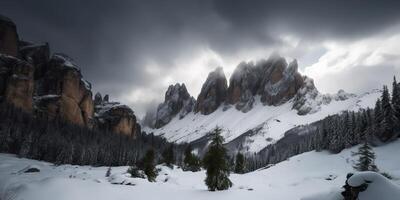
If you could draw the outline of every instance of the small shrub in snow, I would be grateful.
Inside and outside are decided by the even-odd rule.
[[[130,166],[127,171],[130,174],[132,178],[141,178],[145,179],[146,178],[145,173],[141,170],[135,165],[131,166]]]
[[[390,175],[390,174],[386,172],[382,172],[381,175],[391,180],[394,178]]]
[[[107,170],[106,175],[104,176],[109,177],[111,174],[111,168],[110,166]]]
[[[147,178],[150,182],[154,182],[156,177],[157,177],[158,173],[158,171],[156,170],[154,162],[155,154],[153,149],[149,149],[146,153],[145,157],[143,158],[144,170],[145,175],[146,173]]]
[[[193,172],[200,171],[201,165],[200,159],[194,154],[192,152],[192,148],[189,144],[185,150],[184,156],[184,165],[183,169],[186,171],[191,171]]]
[[[162,152],[163,161],[166,165],[167,166],[173,169],[173,164],[175,163],[175,159],[173,145],[170,145],[169,147],[165,149],[163,153]]]
[[[235,167],[234,172],[239,174],[243,174],[245,171],[245,159],[243,155],[239,151],[236,156]]]

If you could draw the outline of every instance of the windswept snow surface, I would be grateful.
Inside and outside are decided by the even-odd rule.
[[[224,106],[222,106],[214,112],[208,115],[196,114],[192,112],[181,119],[177,116],[171,120],[171,122],[159,129],[151,129],[145,126],[144,130],[148,133],[152,133],[165,137],[168,141],[180,143],[181,142],[191,142],[204,136],[217,126],[221,126],[224,130],[222,134],[227,142],[233,140],[247,131],[257,128],[262,128],[259,132],[247,140],[251,142],[244,144],[249,147],[249,151],[257,152],[271,143],[273,143],[283,137],[284,133],[295,126],[307,124],[320,120],[329,115],[335,114],[347,110],[357,111],[361,108],[373,107],[377,98],[382,94],[378,89],[371,92],[353,96],[346,100],[342,101],[332,100],[328,105],[322,105],[319,111],[312,114],[304,115],[298,115],[296,110],[293,110],[291,101],[279,106],[264,106],[260,101],[258,96],[252,109],[246,113],[239,111],[232,106],[227,110],[224,111]]]
[[[0,200],[108,200],[112,199],[125,200],[139,199],[154,200],[166,199],[183,200],[241,200],[245,199],[258,200],[267,200],[332,199],[340,199],[341,186],[345,183],[346,174],[353,171],[352,165],[355,158],[351,157],[351,152],[356,151],[357,147],[353,148],[345,150],[338,154],[331,154],[327,152],[309,152],[292,157],[288,160],[277,164],[268,168],[241,175],[231,173],[230,177],[234,185],[229,190],[216,192],[209,192],[204,184],[205,172],[184,172],[180,169],[176,168],[172,170],[163,166],[158,166],[161,170],[156,182],[151,183],[144,179],[130,178],[125,172],[128,167],[112,167],[110,179],[105,177],[107,167],[74,166],[68,165],[54,166],[53,164],[34,160],[16,158],[13,154],[0,154]],[[375,177],[376,183],[390,185],[390,194],[399,194],[400,160],[398,153],[400,146],[400,139],[384,146],[374,148],[377,158],[376,163],[381,171],[389,173],[395,179],[391,181]],[[386,191],[376,185],[371,185],[371,189],[360,195],[360,200],[371,200],[371,195],[378,195]],[[34,166],[40,169],[40,172],[28,173],[20,173],[26,166]],[[384,200],[397,200],[399,196],[386,196]],[[114,184],[123,182],[131,185],[124,185]]]

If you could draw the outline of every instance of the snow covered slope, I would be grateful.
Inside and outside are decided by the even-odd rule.
[[[196,114],[192,112],[188,114],[183,118],[177,116],[164,126],[158,129],[152,129],[145,126],[144,131],[165,137],[168,141],[180,143],[183,142],[191,142],[203,137],[218,125],[224,129],[223,135],[225,139],[225,142],[229,142],[248,131],[257,129],[257,133],[246,139],[245,145],[249,147],[249,151],[257,152],[263,148],[281,138],[285,132],[297,126],[314,122],[324,118],[324,117],[347,110],[357,111],[361,108],[373,107],[377,98],[381,95],[380,90],[375,90],[359,95],[349,95],[348,100],[341,100],[331,95],[331,103],[321,104],[319,109],[315,113],[304,115],[299,115],[296,110],[292,109],[293,102],[289,101],[282,105],[278,106],[269,106],[263,105],[257,96],[252,109],[245,113],[241,112],[232,106],[227,109],[226,105],[222,105],[215,111],[208,115]]]
[[[352,166],[353,158],[350,151],[356,151],[357,146],[353,148],[345,150],[338,154],[331,154],[327,152],[309,152],[298,155],[268,168],[241,175],[232,173],[230,177],[234,185],[228,191],[214,192],[209,192],[204,184],[205,172],[185,172],[176,168],[172,170],[162,166],[156,183],[151,183],[143,179],[131,178],[124,174],[128,167],[112,167],[110,179],[105,177],[107,167],[74,166],[68,165],[55,166],[49,163],[26,159],[21,159],[9,154],[0,154],[0,200],[51,200],[55,199],[62,200],[102,200],[117,199],[121,200],[142,199],[152,200],[167,199],[185,200],[189,199],[196,200],[241,200],[245,199],[258,200],[277,200],[288,199],[292,200],[307,199],[332,199],[339,200],[341,187],[345,182],[346,174],[353,171]],[[383,180],[391,186],[390,190],[391,194],[399,194],[400,174],[400,158],[397,153],[400,148],[400,139],[386,145],[374,148],[377,158],[376,163],[381,171],[389,173],[393,177],[393,181]],[[382,191],[377,187],[371,186],[372,190],[360,195],[360,200],[370,200],[371,194],[380,195]],[[26,169],[27,166],[39,168],[41,172],[23,173],[22,169]],[[384,200],[396,200],[399,196],[387,196]],[[131,185],[122,185],[116,184],[124,181]]]

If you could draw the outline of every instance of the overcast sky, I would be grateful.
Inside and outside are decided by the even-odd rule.
[[[323,1],[319,0],[265,1],[184,0],[180,1],[170,0],[117,1],[101,0],[92,1],[72,0],[0,0],[0,14],[7,16],[17,24],[20,38],[38,43],[49,42],[52,52],[62,52],[71,56],[81,68],[85,78],[93,84],[93,90],[112,95],[110,99],[129,104],[141,118],[147,108],[161,101],[168,85],[178,82],[186,84],[191,95],[197,96],[209,72],[218,66],[222,66],[228,78],[239,62],[267,58],[271,52],[276,51],[289,60],[297,58],[301,72],[313,78],[318,89],[322,92],[333,93],[340,89],[357,93],[380,87],[400,72],[400,1],[367,0]]]

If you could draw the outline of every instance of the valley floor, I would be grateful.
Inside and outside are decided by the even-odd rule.
[[[114,199],[127,200],[138,199],[157,200],[164,199],[185,200],[190,199],[194,200],[213,199],[241,200],[245,199],[258,200],[302,199],[311,196],[330,194],[337,195],[345,181],[346,173],[353,171],[352,164],[355,158],[351,157],[351,152],[357,150],[354,148],[345,150],[338,154],[331,154],[327,152],[310,152],[295,156],[286,161],[282,162],[271,167],[242,175],[232,173],[230,177],[234,185],[230,190],[218,192],[209,192],[204,184],[205,172],[185,172],[177,168],[173,170],[160,165],[161,171],[155,183],[151,183],[146,180],[129,178],[125,173],[128,167],[113,167],[110,178],[105,177],[107,167],[98,167],[65,165],[57,166],[45,162],[19,158],[9,154],[0,154],[0,200],[80,200],[107,200]],[[386,172],[395,178],[391,181],[400,189],[400,157],[398,153],[400,149],[400,139],[384,146],[374,148],[377,158],[376,163],[382,172]],[[27,173],[21,172],[28,166],[39,168],[41,172]],[[125,185],[111,184],[125,181],[132,185]]]

